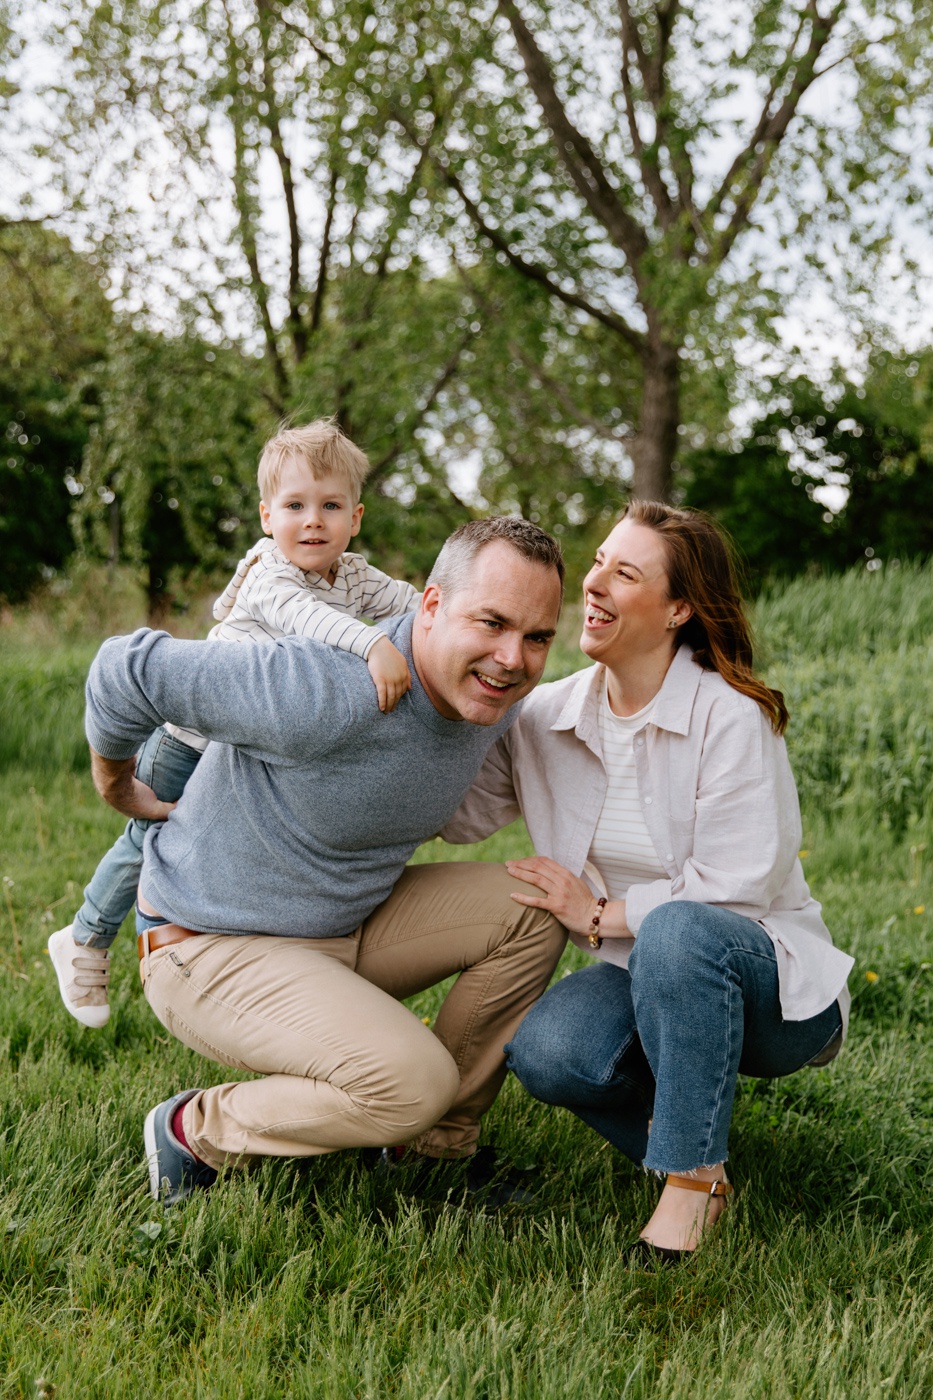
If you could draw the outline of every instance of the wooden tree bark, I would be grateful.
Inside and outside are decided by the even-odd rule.
[[[672,464],[676,454],[679,427],[681,419],[680,408],[681,369],[677,348],[658,338],[651,337],[642,358],[643,374],[640,422],[628,448],[633,464],[632,496],[642,500],[670,501],[672,487]]]

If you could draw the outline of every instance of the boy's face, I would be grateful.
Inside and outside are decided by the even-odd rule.
[[[345,482],[334,476],[315,478],[308,466],[298,458],[291,458],[285,466],[276,492],[270,502],[260,501],[260,513],[263,530],[270,535],[289,562],[305,572],[315,572],[333,582],[339,557],[347,549],[350,539],[358,534],[363,512],[362,504],[355,502]]]

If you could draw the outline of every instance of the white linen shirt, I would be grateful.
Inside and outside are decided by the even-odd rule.
[[[782,1015],[786,1021],[807,1020],[838,1000],[845,1024],[850,1006],[846,980],[854,960],[833,946],[818,903],[811,897],[798,857],[801,829],[798,799],[783,739],[776,736],[758,704],[694,662],[690,648],[682,646],[675,654],[646,725],[635,736],[637,786],[643,815],[666,875],[661,879],[631,885],[626,896],[626,920],[634,938],[625,940],[628,953],[648,912],[670,900],[687,900],[725,907],[760,924],[775,946]],[[597,712],[603,668],[596,666],[538,688],[525,701],[519,719],[490,752],[480,774],[442,836],[452,843],[476,842],[523,815],[537,854],[553,859],[597,888],[586,865],[608,782],[601,752]]]

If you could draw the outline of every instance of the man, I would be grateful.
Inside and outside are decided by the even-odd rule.
[[[551,916],[511,901],[515,884],[499,866],[460,863],[404,868],[414,849],[452,816],[494,742],[512,723],[515,705],[539,680],[556,629],[564,569],[556,542],[528,521],[501,517],[462,526],[442,549],[418,610],[383,627],[412,670],[413,687],[392,714],[382,714],[364,662],[311,641],[289,637],[255,648],[188,642],[145,631],[104,644],[88,679],[86,726],[97,788],[121,812],[152,816],[152,793],[134,781],[132,755],[144,736],[164,721],[196,729],[213,740],[170,819],[148,834],[139,902],[141,970],[146,997],[167,1030],[210,1058],[266,1077],[176,1095],[150,1112],[144,1126],[153,1194],[173,1203],[213,1180],[220,1165],[261,1155],[308,1156],[343,1148],[407,1143],[427,1158],[465,1157],[474,1153],[480,1119],[505,1079],[503,1045],[546,986],[564,944],[564,931]],[[431,1033],[399,1000],[459,972]]]

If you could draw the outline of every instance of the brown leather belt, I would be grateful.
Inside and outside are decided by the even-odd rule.
[[[204,935],[172,923],[161,924],[148,929],[148,939],[150,952],[178,943],[193,937],[200,937]],[[138,954],[141,961],[145,955],[144,936],[140,933],[137,937]]]

